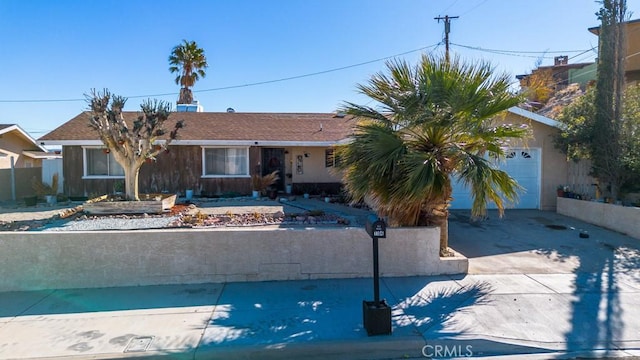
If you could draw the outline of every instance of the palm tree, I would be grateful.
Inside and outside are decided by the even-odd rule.
[[[193,100],[193,96],[190,88],[201,78],[206,76],[205,70],[208,66],[205,54],[203,49],[198,47],[195,41],[191,41],[183,40],[183,43],[174,47],[169,58],[170,67],[169,69],[171,73],[177,73],[175,83],[181,86],[178,104],[191,104]]]
[[[347,102],[340,110],[353,116],[357,120],[352,141],[338,149],[345,187],[355,200],[369,199],[382,217],[387,215],[390,226],[413,226],[436,225],[441,227],[440,247],[442,256],[448,254],[448,209],[451,199],[453,178],[459,179],[471,189],[473,200],[472,216],[477,217],[485,215],[488,201],[495,203],[502,216],[505,201],[516,201],[519,185],[506,172],[496,169],[492,159],[503,159],[510,138],[523,138],[528,132],[528,128],[496,124],[496,118],[507,109],[520,103],[521,98],[509,92],[509,79],[506,74],[494,76],[492,67],[487,63],[466,64],[456,58],[452,61],[423,55],[420,62],[414,67],[403,61],[387,61],[387,72],[374,75],[366,85],[358,85],[358,91],[379,103],[377,108]]]

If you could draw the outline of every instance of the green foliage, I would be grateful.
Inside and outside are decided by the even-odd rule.
[[[379,107],[373,107],[346,103],[341,111],[354,116],[357,122],[352,142],[338,148],[346,189],[356,202],[366,198],[373,202],[380,215],[388,216],[391,225],[411,226],[446,223],[448,203],[451,199],[452,177],[459,178],[470,186],[474,200],[472,213],[476,216],[484,216],[488,201],[494,202],[502,212],[504,200],[513,201],[517,199],[518,184],[504,172],[496,169],[486,157],[504,158],[509,139],[526,137],[530,131],[525,127],[496,124],[497,117],[511,107],[520,103],[522,99],[509,91],[510,78],[505,74],[494,74],[489,63],[465,63],[456,58],[452,61],[424,56],[415,67],[403,61],[387,62],[387,72],[374,75],[367,84],[358,86],[359,91],[377,102]]]
[[[184,104],[191,104],[193,99],[190,88],[194,86],[195,82],[206,76],[205,70],[208,66],[206,57],[203,49],[198,47],[195,41],[190,41],[184,40],[181,44],[174,47],[168,60],[170,64],[169,71],[172,73],[177,73],[175,80],[176,84],[181,85],[180,97],[177,103]]]
[[[621,128],[622,136],[621,138],[623,151],[621,155],[621,160],[626,168],[632,172],[632,177],[640,178],[640,83],[627,87],[623,99],[623,117],[624,121]]]
[[[599,30],[599,50],[598,69],[595,94],[595,115],[593,125],[592,137],[589,143],[593,172],[602,182],[610,184],[612,198],[617,198],[619,187],[625,180],[625,171],[623,163],[619,161],[623,150],[621,146],[622,99],[625,79],[624,63],[626,43],[624,33],[626,26],[619,25],[626,20],[626,0],[602,0],[602,7],[597,14],[601,22]]]
[[[569,158],[574,160],[585,159],[593,159],[593,154],[601,152],[602,148],[596,140],[595,134],[603,130],[596,126],[596,93],[594,89],[589,89],[586,93],[564,109],[558,120],[564,124],[562,130],[554,139],[557,147],[567,154]],[[620,170],[619,178],[622,180],[620,186],[622,190],[631,190],[640,179],[640,85],[630,85],[625,90],[622,100],[622,112],[618,138],[609,138],[610,142],[617,141],[616,147],[619,149],[616,157],[609,157],[607,161],[611,163]],[[601,175],[597,171],[593,171],[595,176]]]
[[[592,133],[595,114],[595,88],[589,88],[586,93],[578,98],[572,103],[564,108],[557,120],[563,123],[563,128],[554,139],[555,146],[564,153],[572,160],[577,160],[590,157],[590,149],[589,145],[593,137]]]
[[[113,185],[114,194],[115,193],[120,193],[124,191],[124,181],[120,180],[116,180]]]

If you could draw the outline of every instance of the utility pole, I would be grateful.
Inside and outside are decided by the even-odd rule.
[[[449,61],[449,40],[450,24],[450,20],[459,18],[459,16],[450,16],[446,15],[443,17],[440,16],[433,18],[438,21],[443,20],[445,27],[445,50],[446,48],[445,57],[447,64]]]

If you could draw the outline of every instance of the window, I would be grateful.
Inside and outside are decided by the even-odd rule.
[[[104,148],[84,148],[84,177],[94,177],[98,178],[105,177],[124,177],[124,169],[116,161],[110,153],[105,152]]]
[[[327,168],[331,167],[338,166],[340,162],[340,158],[339,157],[336,153],[335,149],[326,149],[325,152],[325,167]]]
[[[203,176],[224,177],[243,177],[249,175],[248,156],[248,148],[244,147],[240,148],[203,148]]]

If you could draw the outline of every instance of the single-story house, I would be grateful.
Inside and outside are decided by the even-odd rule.
[[[251,113],[229,112],[177,112],[171,114],[166,126],[171,126],[175,120],[183,119],[186,126],[179,132],[179,139],[170,144],[168,153],[159,155],[155,163],[146,164],[140,169],[140,192],[158,192],[163,191],[183,193],[188,189],[194,189],[196,195],[223,195],[227,193],[251,194],[250,175],[256,173],[265,174],[278,169],[282,177],[276,187],[281,191],[291,184],[294,193],[335,193],[339,190],[341,178],[334,171],[333,146],[348,142],[353,123],[349,118],[333,113]],[[514,106],[500,121],[512,124],[526,124],[532,127],[534,137],[525,143],[514,143],[505,161],[497,165],[509,172],[525,189],[520,198],[520,202],[511,206],[517,208],[552,210],[556,205],[557,185],[567,183],[567,164],[565,156],[554,148],[552,135],[557,132],[559,124],[553,120]],[[87,126],[89,114],[84,112],[39,139],[43,144],[62,146],[65,194],[72,196],[89,196],[113,192],[113,182],[123,179],[123,170],[105,150],[95,132]],[[471,202],[468,191],[461,184],[455,184],[452,209],[470,208]],[[132,121],[138,112],[124,112],[125,120]]]
[[[43,147],[32,137],[17,124],[0,124],[0,169],[10,169],[13,161],[13,168],[24,168],[41,167],[43,159],[59,157],[59,155],[50,153]]]
[[[59,161],[60,154],[49,152],[17,124],[0,124],[0,185],[0,201],[16,200],[33,194],[32,178],[51,181],[51,174],[43,169],[55,171],[55,167],[48,166]],[[48,180],[43,177],[47,175]]]
[[[167,153],[159,154],[156,162],[144,164],[140,170],[139,187],[141,193],[166,191],[184,194],[187,189],[193,189],[196,195],[213,196],[233,193],[251,194],[251,174],[266,174],[278,169],[281,178],[275,186],[282,192],[290,184],[294,193],[338,193],[340,185],[340,177],[333,173],[334,161],[332,146],[348,141],[351,130],[351,124],[346,117],[332,113],[252,113],[230,112],[173,112],[165,124],[169,129],[176,120],[184,120],[185,127],[179,131],[178,139],[172,142]],[[89,112],[83,112],[39,139],[42,144],[62,146],[65,195],[76,197],[113,193],[114,182],[124,179],[124,171],[105,150],[95,131],[88,126]],[[130,122],[137,117],[138,112],[124,112],[125,121]]]

